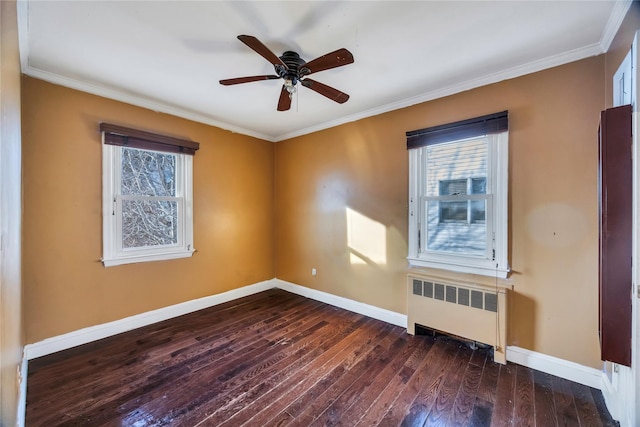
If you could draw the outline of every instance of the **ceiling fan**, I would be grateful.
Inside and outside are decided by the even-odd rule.
[[[277,107],[277,111],[285,111],[290,109],[292,96],[296,91],[298,81],[302,85],[338,103],[344,103],[349,99],[349,95],[329,86],[306,77],[313,73],[346,65],[354,62],[353,55],[346,49],[342,48],[317,58],[309,62],[304,61],[297,52],[289,51],[284,52],[282,56],[278,57],[274,53],[255,37],[247,35],[239,35],[237,38],[268,61],[274,66],[276,75],[264,75],[243,77],[220,80],[221,85],[232,85],[257,81],[283,78],[284,82]]]

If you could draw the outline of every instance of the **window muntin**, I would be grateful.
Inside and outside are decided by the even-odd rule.
[[[109,266],[137,262],[161,260],[188,257],[194,252],[192,241],[192,155],[161,152],[103,144],[103,196],[104,200],[103,251],[103,264]]]

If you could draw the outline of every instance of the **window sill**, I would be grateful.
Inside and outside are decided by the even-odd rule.
[[[495,267],[497,266],[494,262],[485,260],[469,260],[469,263],[440,261],[428,260],[421,258],[408,257],[409,264],[410,268],[432,268],[462,273],[466,273],[501,278],[507,278],[510,272],[510,268]]]
[[[162,253],[132,256],[120,257],[106,258],[100,259],[104,266],[104,267],[108,267],[126,264],[145,262],[158,261],[186,258],[191,257],[196,250],[189,250],[185,251],[166,253]]]

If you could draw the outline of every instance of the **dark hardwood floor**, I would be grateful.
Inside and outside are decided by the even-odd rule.
[[[471,349],[467,344],[441,336],[409,336],[405,329],[275,289],[31,361],[28,368],[26,426],[270,426],[283,425],[306,426],[504,426],[616,426],[606,408],[600,391],[517,365],[493,363],[489,349]]]

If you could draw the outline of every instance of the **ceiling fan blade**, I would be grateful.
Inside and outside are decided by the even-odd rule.
[[[340,104],[345,103],[349,99],[349,95],[329,86],[311,79],[308,78],[301,80],[301,84],[306,87]]]
[[[287,69],[289,69],[284,62],[268,48],[261,42],[255,37],[247,35],[240,35],[236,37],[253,50],[259,54],[272,64],[274,65],[280,65]]]
[[[355,62],[353,56],[347,49],[342,48],[330,53],[324,55],[304,64],[301,68],[301,70],[308,69],[308,72],[300,73],[303,75],[308,75],[313,73],[342,66]]]
[[[285,111],[290,109],[291,105],[291,98],[289,93],[286,89],[285,85],[283,85],[278,103],[277,111]]]
[[[225,85],[232,85],[251,82],[265,80],[278,79],[281,77],[274,75],[260,75],[258,76],[252,76],[236,78],[227,79],[219,80],[220,84]]]

